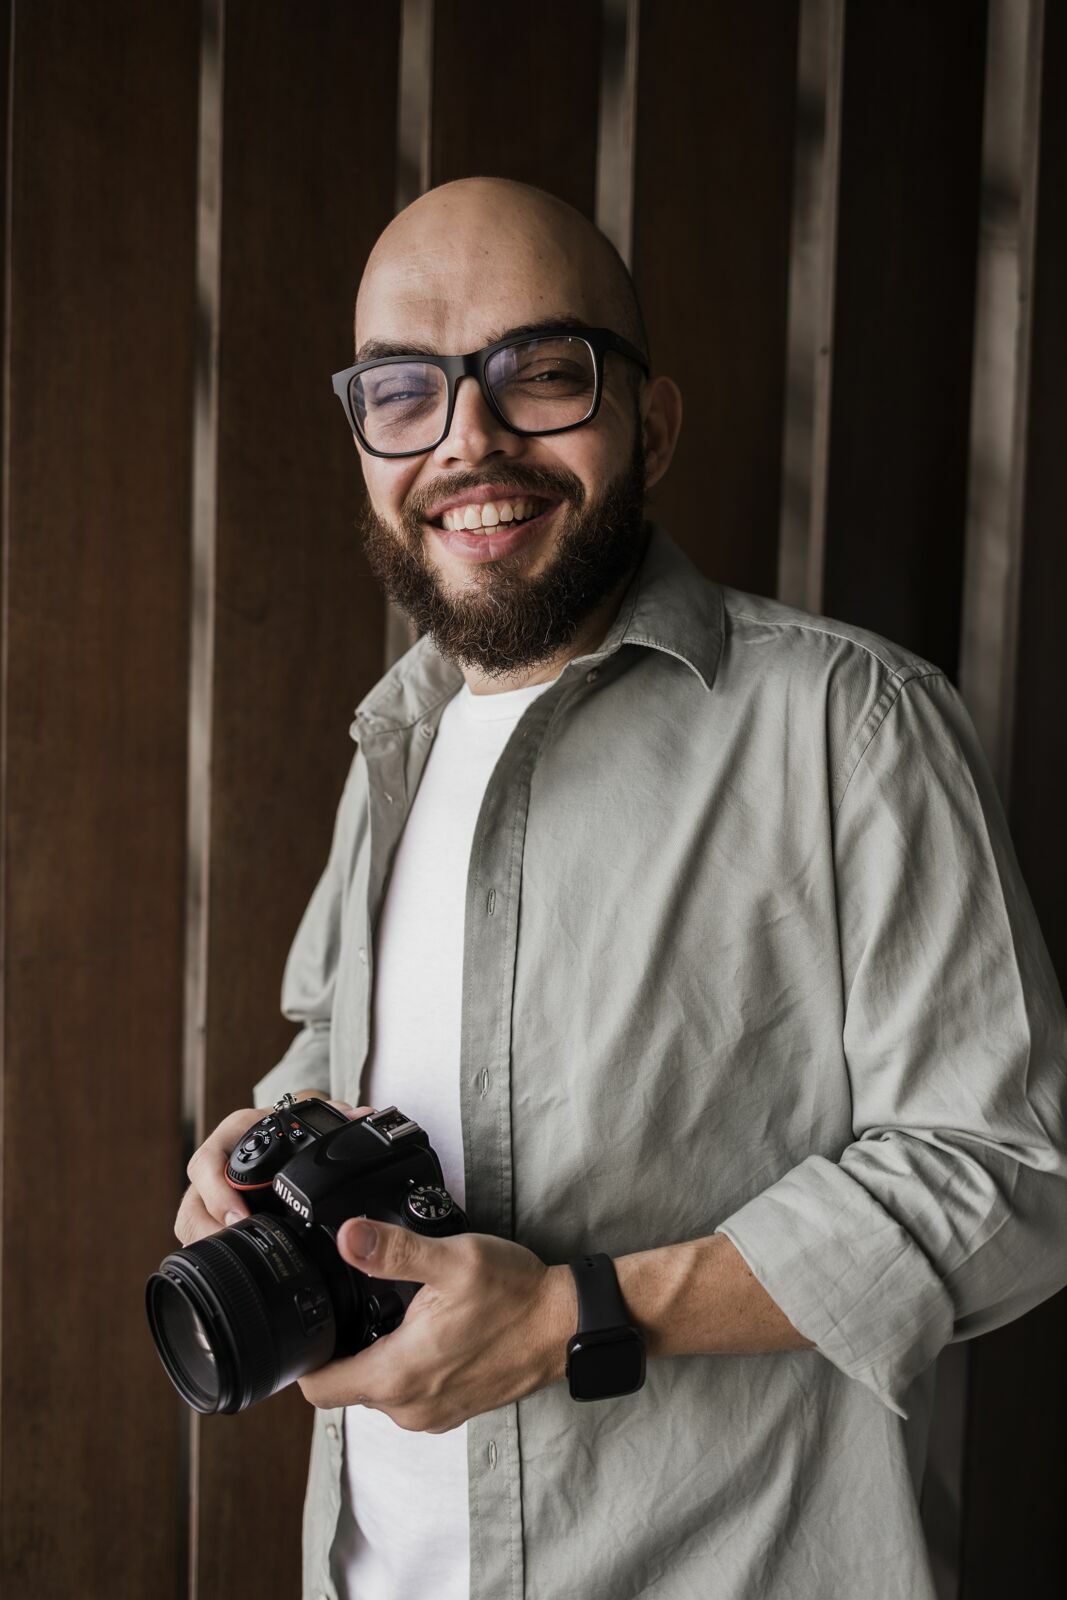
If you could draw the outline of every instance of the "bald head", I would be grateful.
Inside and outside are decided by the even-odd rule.
[[[457,353],[481,347],[518,326],[560,317],[611,328],[648,353],[645,329],[630,274],[611,242],[575,208],[542,190],[507,179],[479,177],[454,181],[430,190],[405,209],[382,232],[369,257],[356,302],[355,335],[357,360],[376,353],[375,346],[418,342],[441,353]]]

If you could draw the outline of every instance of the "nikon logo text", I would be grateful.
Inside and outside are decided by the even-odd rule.
[[[309,1207],[297,1198],[282,1178],[276,1177],[274,1181],[275,1192],[296,1212],[304,1218],[309,1218]]]

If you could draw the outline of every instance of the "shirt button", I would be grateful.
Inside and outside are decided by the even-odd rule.
[[[367,952],[365,947],[359,947],[358,952],[358,957],[361,963],[366,964],[367,962]]]
[[[487,1452],[488,1461],[490,1468],[495,1468],[498,1456],[497,1447],[495,1441],[489,1441]]]
[[[336,1441],[339,1436],[338,1430],[335,1424],[331,1423],[326,1425],[325,1431],[328,1438],[332,1441]]]
[[[433,737],[434,729],[431,724],[424,724],[422,727],[422,733],[424,737],[429,738]]]
[[[496,893],[495,889],[490,889],[487,898],[487,911],[489,915],[493,915],[495,911],[496,899]]]
[[[387,804],[393,804],[393,796],[389,793],[385,792],[384,795],[384,799]]]
[[[593,668],[587,673],[586,678],[587,683],[592,683],[596,681],[600,673],[600,668]]]

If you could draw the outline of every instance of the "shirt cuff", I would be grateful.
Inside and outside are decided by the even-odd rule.
[[[848,1376],[865,1385],[888,1408],[906,1419],[905,1396],[914,1379],[930,1365],[952,1336],[954,1323],[952,1301],[927,1257],[903,1227],[852,1176],[824,1157],[812,1156],[734,1213],[715,1229],[730,1239],[760,1283],[802,1336]]]

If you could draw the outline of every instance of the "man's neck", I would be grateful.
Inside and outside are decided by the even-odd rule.
[[[548,660],[503,676],[487,676],[476,666],[462,664],[463,675],[471,693],[478,695],[501,693],[552,681],[570,661],[593,651],[602,643],[615,619],[632,574],[623,581],[589,617],[570,643]]]

